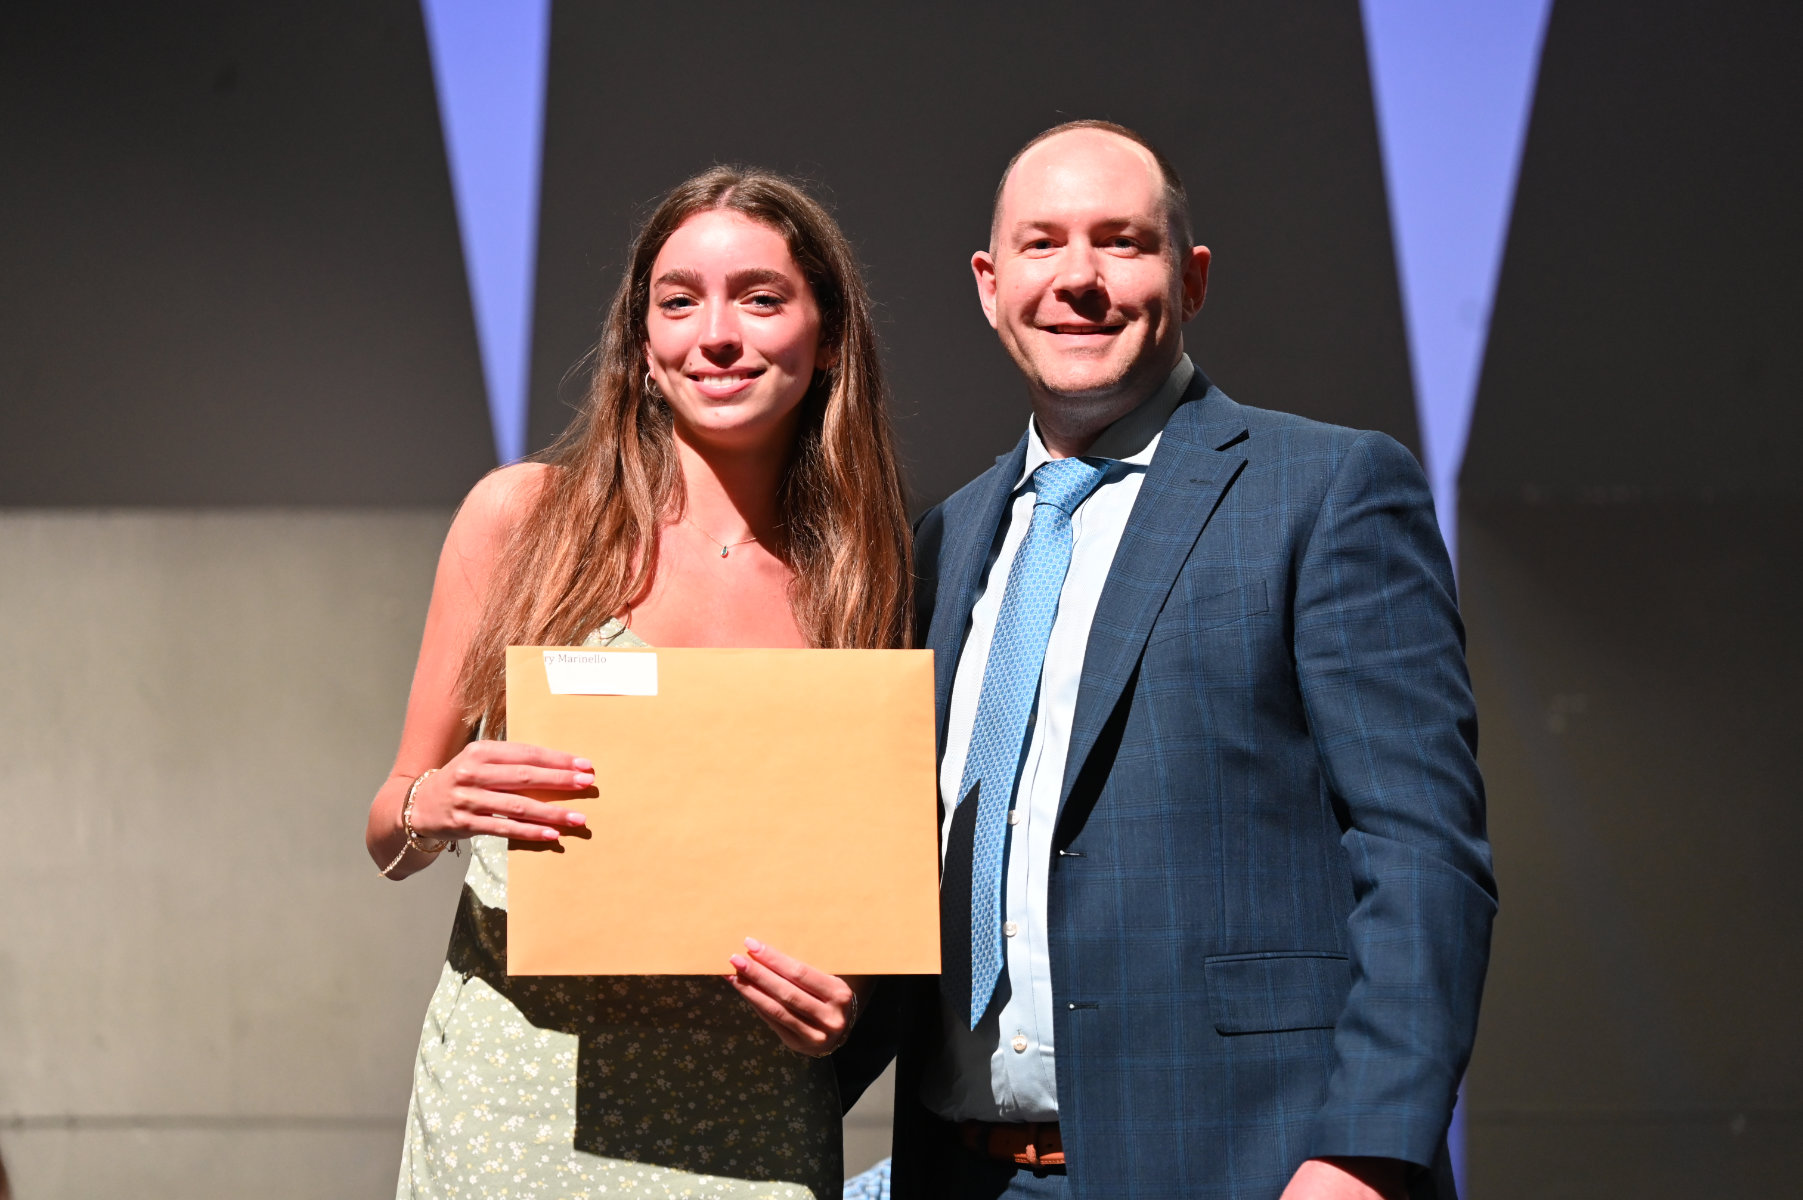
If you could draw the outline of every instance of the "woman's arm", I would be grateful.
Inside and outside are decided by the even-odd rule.
[[[593,784],[592,764],[560,752],[509,742],[471,742],[456,686],[465,652],[480,620],[485,596],[511,529],[533,501],[549,467],[522,463],[491,473],[476,485],[454,519],[439,561],[397,758],[389,776],[372,800],[366,831],[366,848],[378,868],[390,864],[406,843],[400,812],[415,778],[437,767],[416,792],[411,824],[421,838],[443,839],[488,834],[526,840],[555,840],[561,832],[585,826],[583,814],[515,794],[519,791],[581,791]],[[409,848],[389,874],[398,880],[429,865],[436,856]]]

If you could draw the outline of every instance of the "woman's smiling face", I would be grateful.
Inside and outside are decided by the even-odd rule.
[[[817,301],[781,233],[732,210],[715,209],[688,218],[665,242],[652,267],[646,334],[648,370],[674,414],[678,435],[693,445],[750,450],[771,439],[791,436],[797,410],[816,371],[829,365],[829,352],[821,344],[821,319]]]

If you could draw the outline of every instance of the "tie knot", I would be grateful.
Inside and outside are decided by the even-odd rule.
[[[1033,474],[1036,493],[1036,504],[1049,504],[1058,508],[1068,517],[1100,480],[1103,470],[1079,458],[1066,458],[1049,461],[1037,468]]]

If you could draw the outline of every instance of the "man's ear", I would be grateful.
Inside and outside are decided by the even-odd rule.
[[[1182,315],[1184,323],[1191,320],[1202,310],[1206,294],[1211,252],[1206,246],[1195,246],[1188,251],[1182,263],[1183,310]]]
[[[996,269],[992,254],[986,250],[980,250],[973,255],[970,264],[975,280],[980,304],[992,329],[996,328],[996,292],[997,288]]]

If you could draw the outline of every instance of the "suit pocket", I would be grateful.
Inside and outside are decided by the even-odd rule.
[[[1186,580],[1181,583],[1178,593],[1171,598],[1151,638],[1152,642],[1190,635],[1213,628],[1234,624],[1269,611],[1268,593],[1265,579],[1257,578],[1226,589],[1197,596],[1198,587]]]
[[[1213,956],[1205,959],[1204,970],[1209,1008],[1216,1031],[1225,1035],[1334,1027],[1344,1007],[1350,988],[1350,969],[1347,955],[1330,952],[1283,952]]]

